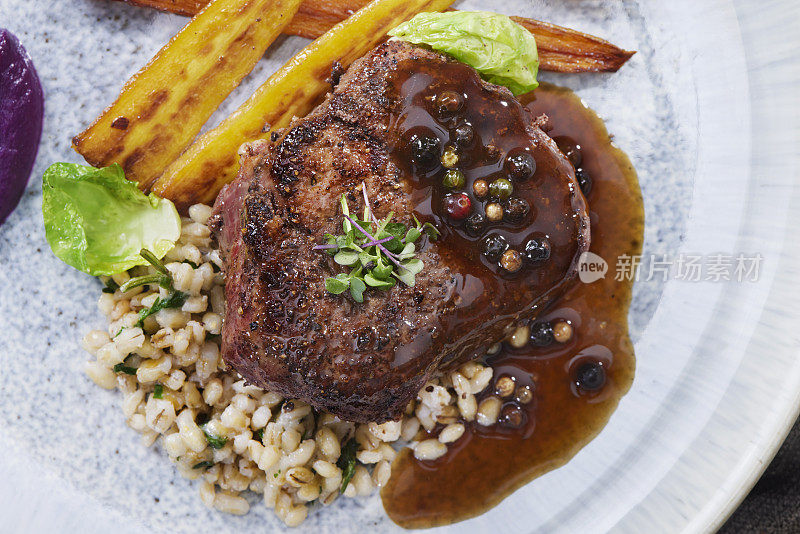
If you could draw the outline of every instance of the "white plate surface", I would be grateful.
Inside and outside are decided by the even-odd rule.
[[[634,385],[601,435],[565,466],[527,485],[485,515],[440,531],[571,532],[698,532],[714,530],[746,493],[771,458],[796,416],[800,391],[798,312],[800,242],[793,227],[800,216],[800,105],[797,88],[800,84],[800,9],[794,0],[762,2],[715,0],[658,2],[571,0],[492,2],[475,0],[458,5],[532,16],[598,34],[639,53],[616,75],[542,75],[543,79],[573,88],[604,117],[617,143],[630,155],[640,174],[646,209],[645,254],[762,255],[758,282],[647,280],[651,263],[644,262],[630,314],[638,364]],[[151,56],[186,20],[103,0],[0,0],[0,24],[19,36],[35,60],[47,98],[44,136],[34,176],[19,208],[0,229],[0,444],[0,510],[3,532],[218,532],[278,529],[280,524],[260,505],[243,517],[223,516],[206,509],[198,500],[196,483],[181,480],[162,451],[140,447],[136,434],[124,425],[117,395],[99,390],[80,371],[85,356],[77,343],[84,331],[103,324],[94,304],[99,294],[99,283],[61,264],[48,252],[41,223],[41,174],[52,161],[79,161],[68,140],[114,98],[123,82]],[[329,532],[397,531],[375,498],[359,502],[342,500],[310,517],[301,530]],[[300,38],[281,39],[214,121],[234,108],[268,74],[306,43]]]

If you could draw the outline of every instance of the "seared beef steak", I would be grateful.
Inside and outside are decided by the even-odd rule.
[[[297,398],[349,420],[365,422],[397,418],[425,381],[440,367],[452,366],[482,354],[519,319],[532,318],[574,280],[579,255],[589,247],[588,211],[571,166],[533,118],[506,89],[483,82],[474,70],[428,50],[393,40],[375,49],[349,69],[333,92],[307,117],[296,120],[272,140],[244,147],[240,177],[222,192],[216,204],[214,224],[226,261],[227,314],[222,339],[224,360],[252,383]],[[327,254],[312,249],[328,233],[341,233],[340,195],[345,194],[352,210],[363,210],[362,184],[366,187],[377,218],[393,212],[396,221],[412,225],[413,215],[434,224],[443,235],[435,242],[424,236],[418,256],[425,265],[413,288],[400,284],[388,291],[368,290],[361,305],[348,296],[326,294],[324,279],[343,271]],[[447,166],[464,173],[444,181]],[[508,177],[513,193],[505,182],[494,182]]]

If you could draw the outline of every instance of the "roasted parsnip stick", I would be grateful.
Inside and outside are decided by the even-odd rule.
[[[615,72],[635,53],[620,48],[602,39],[570,29],[528,18],[511,17],[534,34],[537,40],[540,65],[540,70],[560,72]],[[304,0],[295,17],[286,29],[286,33],[311,38],[317,38],[334,25],[365,5],[368,0]],[[121,0],[129,3],[181,14],[191,14],[208,0]]]
[[[512,16],[513,20],[529,30],[535,37],[539,53],[540,69],[551,71],[576,73],[583,72],[616,72],[635,52],[627,51],[599,38],[570,29],[528,18]]]
[[[73,138],[73,146],[91,165],[100,167],[115,163],[122,165],[128,178],[147,187],[174,161],[197,134],[210,115],[252,69],[270,45],[293,17],[300,4],[300,0],[216,0],[203,10],[156,55],[148,64],[127,82],[117,100],[86,130]]]
[[[250,99],[216,128],[203,135],[182,154],[180,158],[170,165],[152,188],[156,193],[173,201],[181,209],[187,209],[192,203],[213,201],[220,189],[235,178],[239,166],[237,152],[242,143],[267,137],[269,131],[288,125],[293,116],[305,116],[330,87],[328,80],[332,65],[337,61],[345,67],[380,43],[389,30],[421,11],[439,11],[447,8],[454,0],[374,0],[302,50],[265,82]]]

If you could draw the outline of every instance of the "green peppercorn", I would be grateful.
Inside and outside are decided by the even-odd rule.
[[[489,192],[492,197],[497,198],[501,200],[505,200],[509,198],[513,192],[513,186],[509,180],[504,178],[498,178],[491,183],[489,187]]]
[[[464,186],[465,182],[465,177],[462,171],[458,170],[451,169],[446,172],[443,181],[444,186],[450,189],[460,189]]]

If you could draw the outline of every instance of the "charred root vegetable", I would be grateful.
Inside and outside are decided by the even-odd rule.
[[[270,134],[286,126],[293,117],[307,114],[330,87],[332,65],[345,68],[384,39],[391,29],[397,38],[426,44],[459,58],[457,50],[465,44],[445,42],[453,37],[445,31],[436,35],[436,24],[411,25],[409,19],[418,13],[446,10],[453,0],[376,0],[364,6],[365,0],[252,0],[218,0],[204,8],[141,72],[129,81],[117,101],[101,115],[91,127],[74,139],[74,147],[94,167],[120,163],[128,178],[174,202],[181,211],[198,202],[211,203],[223,186],[234,179],[239,169],[237,150],[243,143],[268,138]],[[616,70],[633,54],[595,37],[534,20],[494,15],[493,23],[510,26],[503,32],[506,55],[529,47],[533,52],[530,58],[520,58],[510,81],[502,70],[481,72],[487,79],[511,88],[517,94],[536,87],[536,68],[550,68],[567,72]],[[298,26],[309,30],[302,35],[315,36],[329,29],[274,74],[229,118],[191,143],[212,112],[251,69],[271,41],[283,30],[299,33]],[[137,5],[146,5],[180,13],[194,13],[206,0],[136,0]],[[474,13],[450,11],[439,16],[432,13],[429,17],[447,27]],[[498,203],[486,216],[504,217],[505,211]],[[532,42],[529,31],[535,36],[538,46],[521,46],[526,39]],[[460,142],[469,144],[470,131],[464,131]],[[473,46],[467,57],[483,54]],[[469,36],[468,24],[459,36]],[[461,206],[453,196],[453,210]],[[515,211],[506,210],[512,219]],[[527,68],[529,76],[521,76]]]
[[[137,6],[154,8],[160,10],[184,16],[193,16],[200,12],[209,2],[209,0],[122,0],[126,3]]]
[[[615,72],[635,53],[621,48],[600,38],[567,28],[532,19],[520,17],[511,17],[532,32],[537,40],[541,70],[563,72]],[[286,33],[309,38],[317,38],[333,26],[367,4],[369,0],[305,0],[292,21],[286,28]],[[206,0],[120,0],[127,3],[157,9],[182,15],[195,15],[208,1]]]
[[[15,208],[27,184],[38,150],[42,129],[44,103],[42,89],[31,59],[16,37],[4,29],[0,29],[0,225]]]
[[[540,69],[549,71],[575,73],[584,72],[615,72],[621,67],[636,53],[625,50],[605,40],[578,31],[533,19],[521,17],[510,17],[515,21],[527,29],[535,36],[539,53]]]
[[[138,73],[126,84],[117,100],[85,131],[73,139],[74,148],[93,166],[102,167],[117,163],[122,166],[127,177],[147,187],[173,162],[193,139],[210,116],[227,96],[253,68],[269,45],[281,32],[297,11],[300,0],[218,0],[196,17],[179,33]]]
[[[216,128],[204,134],[168,167],[153,186],[154,192],[175,202],[179,209],[185,209],[198,202],[212,203],[221,188],[235,178],[239,168],[237,152],[242,143],[267,138],[270,131],[287,126],[293,117],[306,115],[330,87],[331,66],[337,62],[346,66],[365,54],[383,40],[388,31],[421,11],[440,11],[447,8],[454,0],[376,0],[335,27],[301,51],[273,75],[235,112]]]

